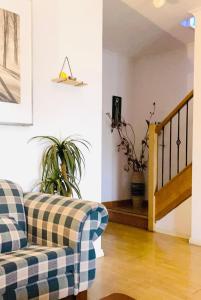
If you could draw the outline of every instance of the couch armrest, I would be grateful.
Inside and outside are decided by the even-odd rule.
[[[106,208],[101,204],[94,202],[73,199],[60,196],[38,193],[26,193],[24,197],[25,212],[27,220],[27,224],[28,238],[29,242],[41,245],[54,246],[71,246],[74,250],[74,262],[75,266],[74,277],[74,294],[76,295],[80,292],[88,289],[91,285],[95,277],[95,273],[96,269],[95,264],[95,252],[93,242],[102,234],[108,223],[108,214]]]
[[[25,214],[27,218],[28,236],[29,241],[40,245],[55,246],[55,245],[64,246],[69,246],[75,249],[79,252],[80,250],[80,243],[82,238],[82,234],[85,222],[90,217],[89,239],[95,241],[103,232],[108,222],[108,214],[106,208],[99,203],[63,197],[62,196],[37,193],[28,193],[24,195]]]

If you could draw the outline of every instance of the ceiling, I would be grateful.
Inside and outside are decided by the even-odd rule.
[[[194,41],[194,30],[189,28],[185,28],[180,25],[181,21],[189,16],[191,11],[201,6],[201,0],[167,0],[166,5],[158,9],[153,6],[152,0],[104,0],[104,11],[103,34],[103,44],[104,48],[132,57],[136,57],[147,54],[156,53],[173,50],[183,46]]]

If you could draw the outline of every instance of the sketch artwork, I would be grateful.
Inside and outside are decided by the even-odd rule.
[[[20,90],[20,44],[19,46],[20,40],[20,16],[12,12],[2,9],[0,9],[0,102],[20,103],[21,99]]]

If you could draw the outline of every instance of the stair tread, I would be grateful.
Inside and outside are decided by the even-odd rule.
[[[108,208],[108,211],[110,211],[118,213],[130,215],[146,219],[148,219],[147,211],[148,210],[144,208],[140,209],[137,209],[139,210],[132,208],[134,207],[116,207],[112,208]]]
[[[148,228],[148,212],[147,201],[145,202],[144,200],[142,207],[139,208],[133,207],[131,198],[126,200],[121,200],[108,202],[104,202],[109,214],[109,218],[110,222],[118,223],[131,226],[142,229],[147,230]]]
[[[111,208],[109,209],[108,210],[109,214],[109,218],[110,222],[113,222],[131,226],[147,230],[148,226],[148,217],[146,216],[134,214],[133,213],[120,210],[117,208]]]

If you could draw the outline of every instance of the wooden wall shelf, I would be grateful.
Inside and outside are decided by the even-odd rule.
[[[70,85],[77,87],[79,87],[87,85],[87,84],[82,81],[71,79],[64,79],[60,78],[56,78],[52,80],[54,82],[59,84],[60,83]]]

